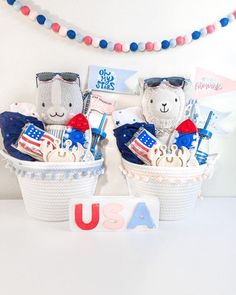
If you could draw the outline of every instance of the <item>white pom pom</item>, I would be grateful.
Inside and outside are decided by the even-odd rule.
[[[92,42],[92,45],[96,48],[100,47],[99,46],[100,39],[98,38],[94,38]]]
[[[122,48],[123,52],[129,52],[130,48],[130,45],[127,43],[125,43]]]
[[[35,21],[38,14],[36,11],[30,11],[29,15],[28,16],[30,20]]]
[[[192,35],[190,34],[186,35],[185,35],[184,39],[185,37],[185,43],[188,44],[192,42]]]
[[[66,37],[68,29],[67,31],[67,28],[65,26],[61,26],[59,31],[59,35],[63,37]]]
[[[218,21],[214,23],[215,29],[216,30],[222,29],[220,28],[222,27],[220,22]]]
[[[160,51],[162,49],[161,44],[160,42],[154,42],[154,51]]]

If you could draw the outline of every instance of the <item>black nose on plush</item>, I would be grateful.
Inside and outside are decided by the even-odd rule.
[[[164,107],[168,104],[167,103],[163,104],[162,102],[162,106]]]

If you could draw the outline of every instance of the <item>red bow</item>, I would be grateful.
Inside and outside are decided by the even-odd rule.
[[[87,130],[89,129],[89,123],[87,119],[84,115],[80,113],[81,114],[78,114],[71,119],[67,124],[68,127],[71,127],[75,129],[83,132],[83,133]]]

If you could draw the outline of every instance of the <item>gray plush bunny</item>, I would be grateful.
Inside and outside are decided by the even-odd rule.
[[[57,74],[52,80],[46,81],[38,81],[37,106],[37,112],[40,116],[45,124],[50,125],[64,125],[75,115],[83,112],[84,103],[83,98],[80,87],[79,77],[74,81],[67,81],[62,78]]]
[[[50,133],[61,139],[63,135],[64,130],[67,123],[71,118],[80,113],[86,113],[90,99],[90,92],[87,92],[83,95],[81,91],[79,75],[75,73],[60,73],[46,72],[44,73],[40,73],[36,75],[37,85],[37,107],[36,105],[37,112],[45,125],[46,130]]]

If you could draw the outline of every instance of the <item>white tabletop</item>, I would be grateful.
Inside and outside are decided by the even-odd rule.
[[[159,231],[115,233],[90,233],[69,232],[68,222],[58,223],[52,223],[42,222],[32,219],[26,215],[22,201],[0,201],[0,295],[75,295],[119,295],[123,294],[144,295],[236,295],[236,199],[211,198],[199,201],[193,219],[183,222],[161,222]]]

